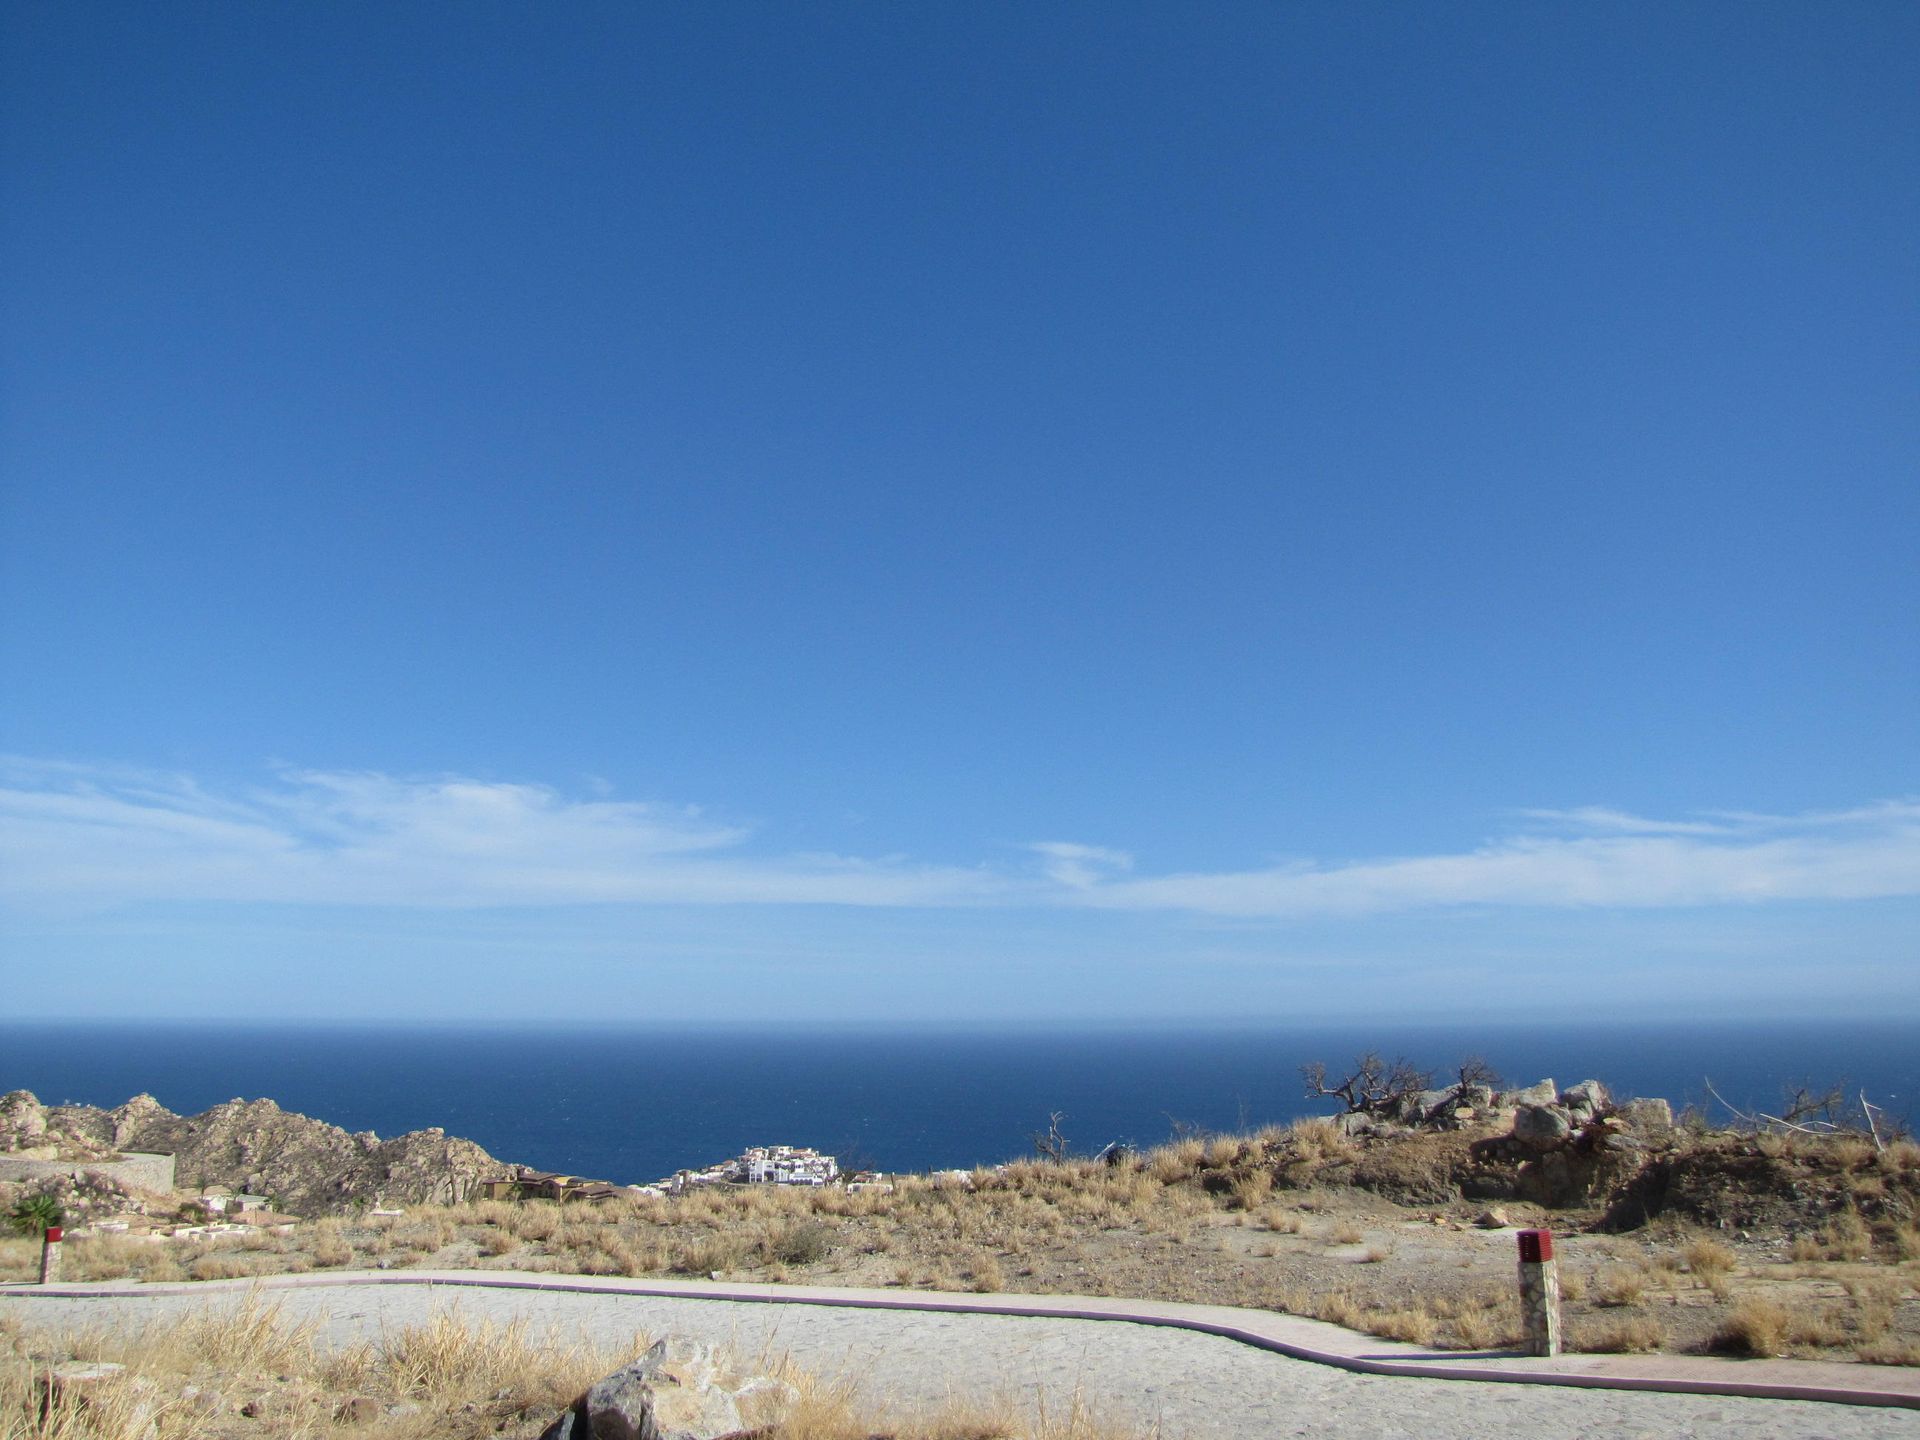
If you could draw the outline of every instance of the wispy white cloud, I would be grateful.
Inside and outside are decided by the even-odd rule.
[[[983,871],[821,855],[757,858],[743,852],[748,830],[706,820],[697,809],[568,798],[547,787],[456,778],[406,779],[370,773],[282,772],[272,786],[215,797],[185,777],[142,775],[15,760],[0,766],[0,893],[19,903],[106,905],[155,900],[472,907],[614,903],[818,903],[896,906],[973,903],[1001,886]]]
[[[1674,820],[1647,819],[1604,807],[1523,811],[1523,830],[1457,852],[1325,863],[1305,859],[1228,872],[1140,874],[1128,852],[1058,839],[1024,846],[1033,859],[1023,866],[939,866],[899,858],[764,852],[749,827],[715,821],[696,808],[570,797],[546,786],[449,777],[403,778],[368,772],[279,771],[267,785],[218,792],[189,777],[26,760],[0,761],[0,896],[15,906],[96,909],[155,900],[456,908],[615,904],[812,904],[897,907],[1030,906],[1176,912],[1275,920],[1465,906],[1645,908],[1740,905],[1789,900],[1848,901],[1920,894],[1920,800],[1891,801],[1796,817],[1723,812]]]
[[[1041,871],[1053,883],[1073,889],[1087,889],[1111,877],[1114,873],[1131,870],[1134,858],[1125,852],[1107,848],[1069,842],[1049,841],[1031,843],[1026,848],[1041,858]]]
[[[1127,880],[1099,887],[1080,902],[1132,909],[1184,909],[1226,916],[1281,917],[1314,914],[1355,914],[1438,906],[1480,905],[1632,908],[1731,905],[1793,900],[1848,901],[1920,894],[1920,802],[1892,802],[1858,810],[1800,818],[1760,817],[1702,827],[1656,822],[1596,826],[1586,817],[1570,835],[1530,834],[1496,839],[1465,852],[1326,865],[1302,862],[1233,873],[1182,874]],[[1593,835],[1594,827],[1626,833]]]
[[[1720,835],[1730,833],[1734,826],[1725,820],[1695,820],[1691,821],[1655,820],[1602,806],[1586,806],[1569,809],[1530,809],[1519,812],[1523,817],[1557,828],[1601,833],[1689,835]]]

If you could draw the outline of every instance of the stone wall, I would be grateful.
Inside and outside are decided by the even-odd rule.
[[[0,1181],[22,1181],[57,1176],[66,1176],[85,1171],[109,1177],[125,1187],[165,1193],[172,1190],[175,1182],[175,1157],[170,1154],[123,1152],[114,1160],[33,1160],[0,1155]]]

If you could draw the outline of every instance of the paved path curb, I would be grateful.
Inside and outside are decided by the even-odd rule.
[[[1438,1352],[1358,1334],[1327,1323],[1271,1312],[1223,1306],[1065,1295],[981,1294],[616,1278],[504,1272],[411,1270],[403,1272],[341,1272],[174,1284],[0,1285],[0,1297],[34,1300],[204,1294],[256,1290],[398,1285],[537,1291],[776,1304],[1114,1321],[1177,1328],[1220,1336],[1297,1359],[1375,1375],[1797,1400],[1920,1409],[1920,1371],[1837,1362],[1721,1359],[1709,1357],[1569,1355],[1545,1359],[1501,1353]]]

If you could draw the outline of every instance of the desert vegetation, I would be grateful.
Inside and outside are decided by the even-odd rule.
[[[634,1197],[594,1205],[496,1201],[318,1220],[286,1233],[162,1243],[106,1235],[72,1242],[66,1273],[73,1279],[224,1279],[321,1269],[481,1268],[969,1290],[1128,1295],[1273,1308],[1425,1345],[1471,1350],[1507,1347],[1517,1338],[1511,1234],[1481,1227],[1486,1204],[1462,1197],[1479,1168],[1472,1131],[1405,1131],[1389,1138],[1350,1136],[1323,1119],[1241,1135],[1184,1135],[1156,1149],[1101,1159],[1037,1158],[956,1178],[899,1176],[894,1191],[713,1186],[678,1198]],[[1920,1145],[1856,1145],[1853,1136],[1694,1134],[1682,1129],[1646,1169],[1663,1175],[1659,1212],[1627,1231],[1606,1202],[1553,1210],[1503,1200],[1504,1219],[1557,1231],[1571,1344],[1598,1352],[1667,1349],[1817,1356],[1910,1365],[1920,1342],[1920,1248],[1913,1203],[1920,1194]],[[27,1279],[38,1260],[35,1241],[0,1241],[0,1277]]]
[[[257,1296],[235,1306],[122,1333],[30,1334],[0,1325],[0,1437],[10,1440],[217,1440],[240,1436],[274,1440],[311,1440],[332,1435],[404,1440],[477,1440],[504,1432],[534,1435],[582,1390],[647,1348],[644,1334],[623,1347],[596,1347],[558,1333],[534,1334],[526,1326],[470,1322],[455,1309],[366,1343],[330,1350],[319,1344],[316,1324],[292,1324]],[[771,1440],[863,1440],[881,1432],[905,1440],[1132,1440],[1134,1433],[1079,1397],[1052,1413],[1006,1400],[956,1401],[929,1411],[888,1412],[860,1400],[846,1383],[821,1381],[772,1354],[734,1364],[773,1379],[747,1419]]]

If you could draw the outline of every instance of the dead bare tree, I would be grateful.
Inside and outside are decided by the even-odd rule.
[[[1462,1091],[1478,1085],[1497,1092],[1505,1085],[1502,1077],[1484,1057],[1477,1055],[1469,1055],[1460,1061],[1456,1068],[1457,1088]]]
[[[1032,1140],[1036,1154],[1043,1160],[1050,1163],[1062,1163],[1068,1158],[1071,1148],[1070,1143],[1061,1132],[1061,1124],[1067,1117],[1062,1111],[1049,1113],[1047,1130],[1033,1133]]]
[[[1313,1061],[1301,1067],[1307,1097],[1339,1099],[1350,1113],[1379,1114],[1392,1108],[1403,1098],[1432,1088],[1432,1075],[1404,1058],[1386,1061],[1377,1052],[1369,1051],[1357,1058],[1343,1078],[1333,1082],[1325,1062]]]

